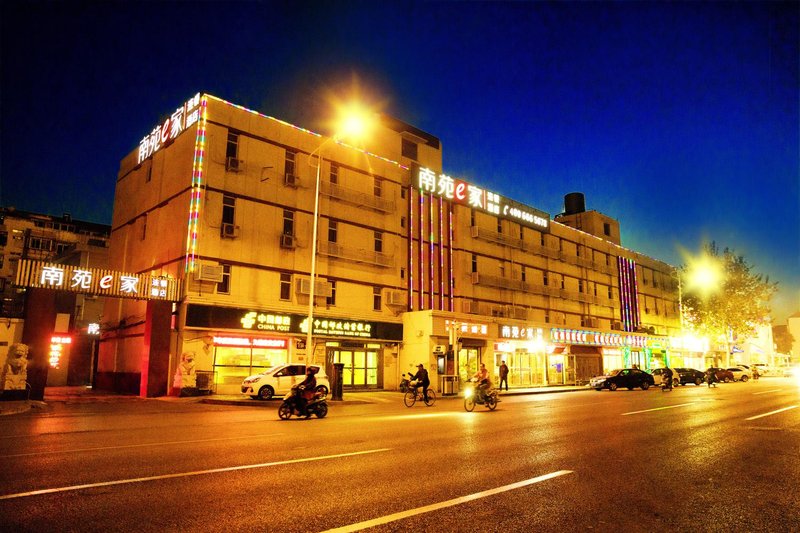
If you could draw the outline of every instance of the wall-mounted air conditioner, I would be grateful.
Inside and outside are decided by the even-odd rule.
[[[296,248],[296,240],[294,235],[288,234],[282,234],[280,237],[280,247],[287,249],[292,249]]]
[[[201,263],[195,273],[195,279],[199,281],[217,282],[218,283],[223,281],[223,267],[220,265],[203,264]]]
[[[226,170],[230,172],[244,172],[244,161],[233,157],[228,157],[226,160]]]
[[[231,223],[222,223],[221,228],[221,238],[227,238],[232,239],[238,237],[239,233],[239,227]]]

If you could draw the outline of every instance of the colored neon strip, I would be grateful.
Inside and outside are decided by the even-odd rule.
[[[449,252],[449,258],[448,262],[449,270],[449,310],[454,312],[454,287],[455,283],[454,279],[453,262],[453,207],[452,203],[448,202],[448,213],[449,235],[449,240],[448,244]]]
[[[203,175],[203,167],[206,145],[207,117],[207,98],[204,94],[201,99],[201,117],[197,124],[197,129],[192,170],[192,180],[190,198],[186,250],[185,272],[189,273],[195,271],[198,242],[198,229],[202,195]]]
[[[429,201],[429,208],[428,212],[429,220],[428,228],[429,236],[429,261],[428,265],[429,273],[429,308],[434,310],[434,305],[435,297],[434,293],[435,289],[434,262],[435,251],[434,232],[434,206],[433,195],[429,194],[428,203]]]
[[[443,236],[443,199],[439,196],[439,213],[438,217],[439,223],[439,234],[438,241],[439,245],[438,250],[439,280],[439,309],[444,310],[444,261],[443,254],[444,256],[443,245],[444,241]]]
[[[420,309],[424,309],[424,297],[425,281],[424,272],[425,274],[424,265],[424,241],[423,237],[424,227],[424,194],[420,190],[419,199],[419,208],[418,212],[420,217],[419,224],[419,247],[418,245],[419,253],[420,284],[419,291],[419,303]]]
[[[634,260],[631,260],[631,267],[633,283],[632,286],[632,297],[634,313],[633,319],[634,321],[634,330],[638,328],[641,323],[640,308],[638,301],[638,278],[636,272],[636,264]]]
[[[409,187],[409,208],[409,219],[408,238],[409,242],[408,289],[409,296],[408,301],[412,312],[415,308],[414,299],[414,209],[413,211],[414,204],[413,199],[414,189]]]

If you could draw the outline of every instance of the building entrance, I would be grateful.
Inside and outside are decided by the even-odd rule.
[[[363,348],[337,348],[333,349],[329,348],[328,353],[328,360],[332,363],[343,363],[343,387],[348,388],[379,388],[378,378],[379,358],[377,349]]]

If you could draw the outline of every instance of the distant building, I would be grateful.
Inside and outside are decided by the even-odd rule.
[[[787,322],[787,328],[793,339],[791,354],[793,362],[797,362],[800,363],[800,312],[797,312],[788,317]]]
[[[356,148],[206,94],[198,94],[142,139],[138,147],[122,160],[118,177],[110,246],[110,269],[167,276],[182,280],[183,292],[171,310],[168,327],[156,335],[149,325],[161,305],[136,300],[108,301],[97,381],[115,390],[143,391],[142,382],[151,381],[147,394],[166,393],[183,352],[194,352],[200,388],[238,394],[243,377],[288,360],[344,365],[344,387],[395,389],[402,373],[425,363],[436,387],[450,393],[483,362],[494,370],[504,359],[511,369],[511,386],[582,383],[602,370],[636,364],[644,368],[665,364],[704,367],[703,348],[681,338],[678,290],[674,267],[620,246],[618,221],[599,213],[576,208],[556,217],[497,194],[462,176],[450,176],[443,167],[440,139],[396,119],[386,116],[363,148]],[[305,347],[308,308],[317,174],[320,179],[313,347]],[[168,352],[153,352],[153,342],[168,347]]]
[[[0,288],[2,292],[2,318],[8,327],[0,329],[0,361],[4,360],[9,345],[21,341],[23,336],[26,288],[14,285],[20,260],[37,260],[86,267],[106,268],[108,259],[108,243],[111,226],[73,219],[68,213],[60,217],[18,210],[12,207],[0,208]],[[59,368],[51,368],[48,374],[48,385],[85,385],[91,382],[93,336],[86,333],[90,324],[99,324],[104,304],[104,299],[75,293],[66,304],[69,311],[59,325],[70,337],[72,341]]]

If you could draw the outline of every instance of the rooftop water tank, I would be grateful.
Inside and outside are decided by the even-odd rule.
[[[564,215],[570,215],[585,212],[585,203],[584,194],[580,192],[573,192],[565,195],[564,200]]]

